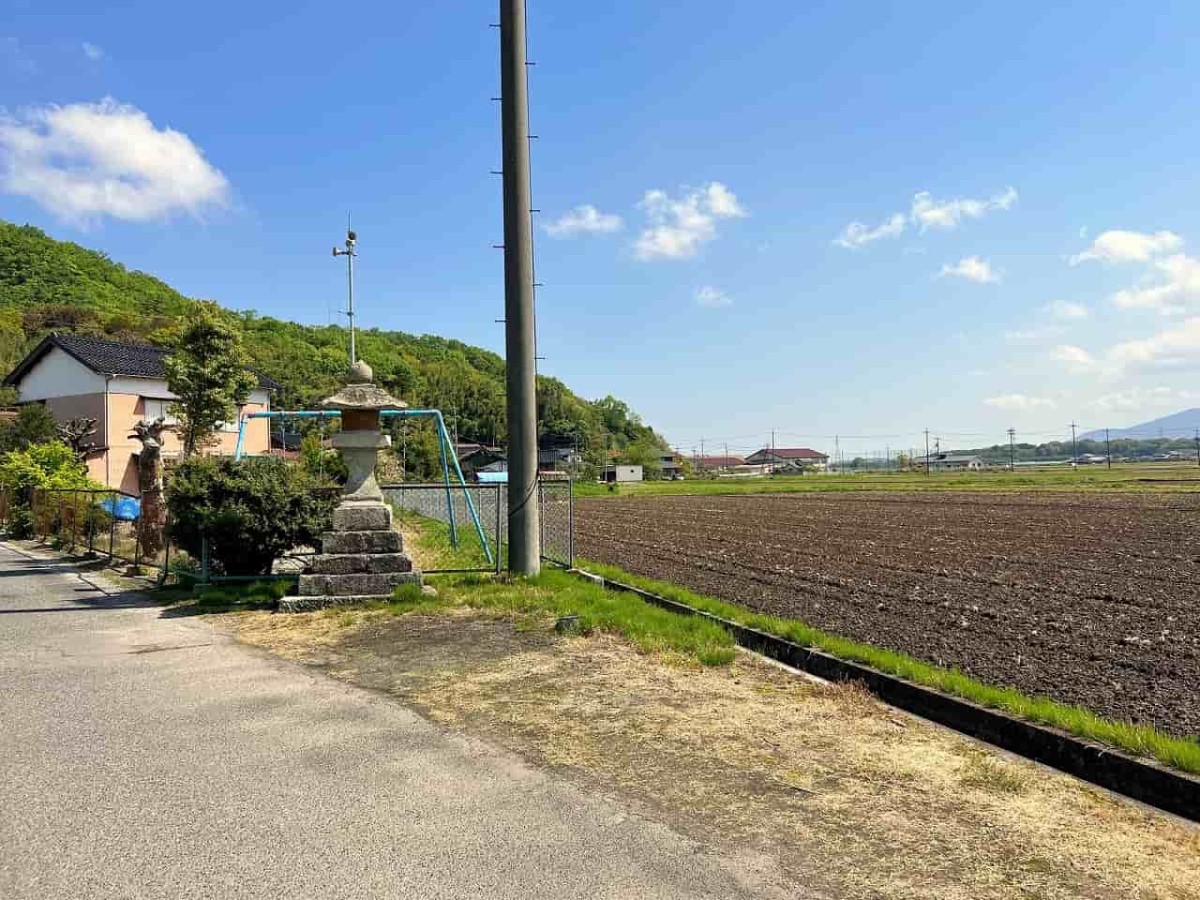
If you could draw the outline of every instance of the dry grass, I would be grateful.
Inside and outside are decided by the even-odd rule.
[[[225,618],[244,640],[295,658],[325,665],[339,677],[399,694],[437,721],[478,733],[583,782],[728,853],[772,859],[775,879],[861,898],[1150,898],[1200,900],[1200,830],[1115,800],[1074,780],[998,753],[879,704],[860,687],[817,685],[745,655],[726,668],[703,667],[685,657],[644,654],[612,635],[560,638],[488,613],[455,608],[437,614],[395,617],[376,612],[276,616],[254,612]]]

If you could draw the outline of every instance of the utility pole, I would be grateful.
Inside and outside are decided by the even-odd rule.
[[[700,442],[700,458],[701,464],[707,471],[707,465],[705,453],[705,441],[704,437],[701,437]]]
[[[1015,429],[1009,428],[1007,431],[1010,443],[1010,471],[1015,473]]]
[[[928,429],[925,429],[924,433],[925,439],[925,473],[928,477],[930,473],[930,456],[929,439],[930,433]]]
[[[1199,468],[1200,466],[1200,429],[1197,429],[1195,438],[1197,454],[1197,462]]]
[[[1077,445],[1076,436],[1077,425],[1073,420],[1070,424],[1072,435],[1072,467],[1077,467],[1078,463]]]
[[[540,571],[540,531],[537,489],[537,438],[535,322],[533,292],[532,210],[530,171],[526,43],[525,0],[500,0],[501,112],[502,124],[507,418],[508,422],[508,509],[509,571],[532,576]]]
[[[1111,447],[1110,432],[1109,428],[1105,428],[1106,440],[1106,458],[1107,462],[1106,467],[1110,470],[1112,465],[1111,452]]]
[[[349,325],[349,347],[350,365],[357,363],[354,297],[353,261],[357,254],[356,249],[357,237],[351,226],[350,216],[348,212],[347,223],[347,236],[344,244],[346,249],[340,249],[335,246],[332,250],[333,257],[345,256],[347,260],[348,293],[347,314]]]

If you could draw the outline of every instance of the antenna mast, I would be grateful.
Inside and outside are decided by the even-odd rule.
[[[333,257],[343,256],[347,257],[348,301],[346,313],[349,323],[349,347],[350,365],[353,366],[357,361],[355,323],[353,261],[357,254],[356,250],[357,238],[356,233],[351,226],[350,214],[348,212],[347,221],[347,233],[344,250],[334,247],[332,251]]]

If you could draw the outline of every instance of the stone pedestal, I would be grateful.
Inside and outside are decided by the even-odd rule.
[[[396,586],[407,583],[420,583],[420,573],[414,570],[412,561],[403,551],[403,536],[392,528],[392,510],[382,502],[343,501],[334,511],[334,530],[321,535],[322,553],[315,556],[309,570],[299,578],[299,595],[284,597],[279,607],[286,612],[318,609],[334,605],[389,598]]]
[[[312,610],[335,605],[390,598],[395,587],[407,583],[420,583],[421,577],[404,551],[402,535],[393,529],[392,509],[385,504],[374,474],[378,451],[390,446],[390,439],[379,431],[379,409],[405,406],[370,383],[371,370],[360,361],[351,372],[352,383],[322,404],[343,411],[343,430],[332,439],[347,464],[348,476],[340,502],[333,512],[333,530],[321,536],[321,552],[299,579],[299,595],[284,597],[279,604],[282,611]]]

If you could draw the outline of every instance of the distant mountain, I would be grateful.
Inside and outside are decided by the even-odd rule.
[[[1200,427],[1200,408],[1193,408],[1145,422],[1128,428],[1109,430],[1112,439],[1154,439],[1158,438],[1177,439],[1193,436]],[[1096,430],[1080,435],[1080,440],[1105,440],[1105,431]]]

